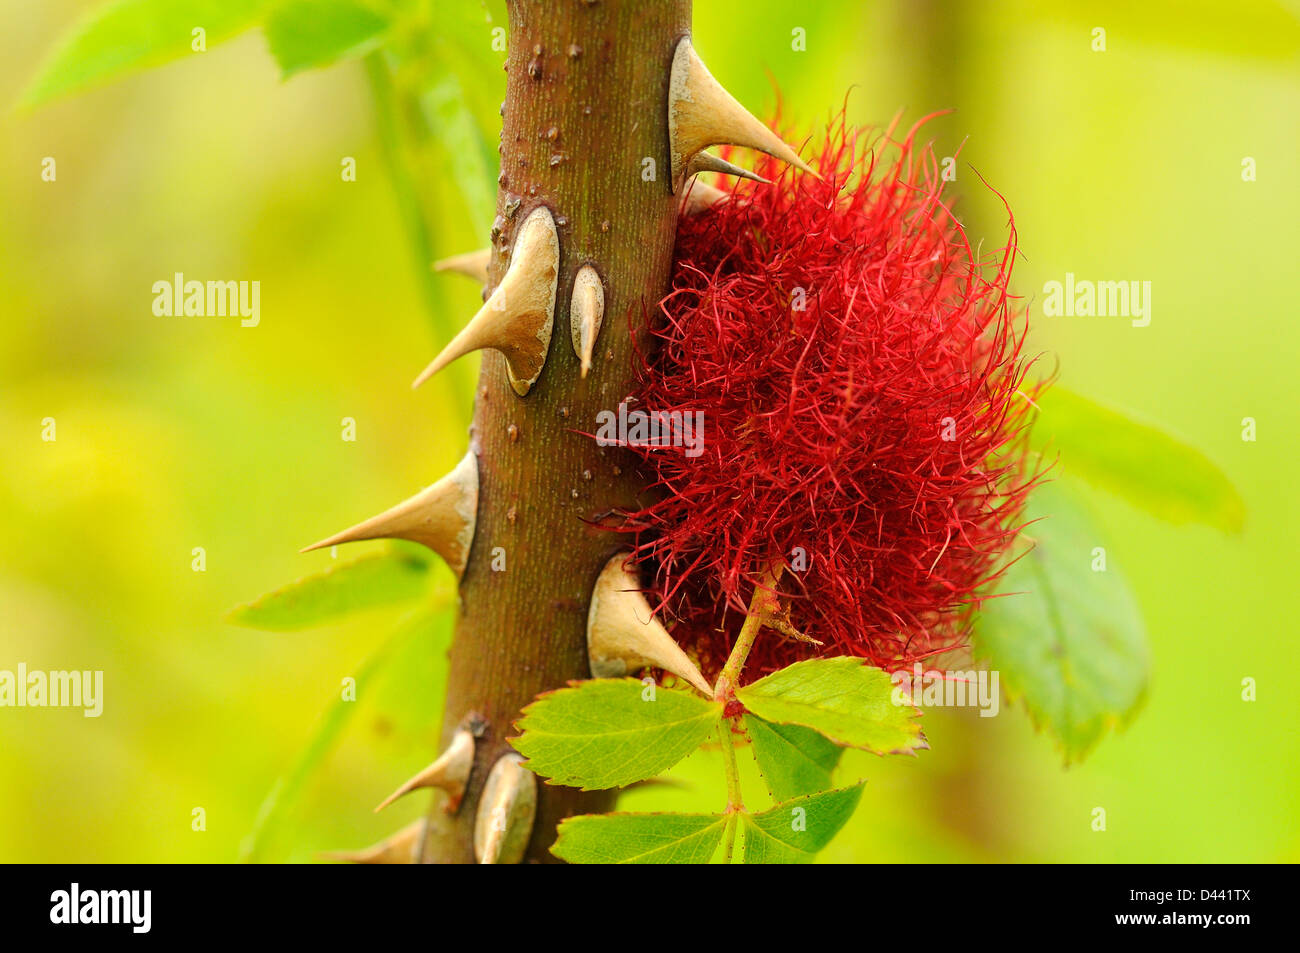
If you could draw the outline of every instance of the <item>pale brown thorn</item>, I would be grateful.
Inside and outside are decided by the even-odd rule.
[[[323,858],[361,864],[414,864],[427,826],[427,819],[421,818],[404,827],[388,838],[370,847],[355,851],[329,851],[320,853]]]
[[[670,155],[673,190],[678,191],[689,162],[697,153],[712,145],[729,144],[760,150],[815,176],[816,172],[762,122],[750,113],[718,83],[694,50],[689,37],[682,37],[675,51],[670,75],[668,113]]]
[[[616,554],[607,562],[593,589],[587,622],[589,666],[595,677],[619,677],[642,668],[652,667],[663,669],[683,679],[711,698],[713,691],[693,661],[687,656],[660,621],[654,616],[641,588],[639,579],[625,568],[626,554]]]
[[[416,388],[455,359],[479,349],[497,349],[505,357],[511,386],[521,396],[525,396],[542,373],[552,333],[559,266],[559,245],[554,220],[546,207],[540,206],[532,211],[520,226],[505,275],[478,312],[415,379],[411,387]]]
[[[450,473],[409,499],[365,521],[303,548],[301,553],[349,542],[381,538],[399,538],[421,543],[440,555],[458,575],[463,573],[475,532],[478,494],[478,472],[476,455],[471,450]]]
[[[575,278],[571,296],[570,309],[571,342],[581,364],[580,375],[585,378],[591,368],[595,342],[601,330],[604,310],[604,290],[599,275],[591,265],[583,265]]]
[[[483,286],[488,282],[488,268],[491,257],[491,248],[486,248],[441,259],[433,263],[433,270],[437,272],[449,272],[461,274],[476,280]]]
[[[444,809],[449,813],[455,812],[463,797],[473,763],[475,744],[473,735],[467,729],[459,729],[454,735],[451,743],[438,759],[408,780],[379,804],[374,810],[376,814],[404,795],[416,789],[427,787],[439,787],[449,795]]]

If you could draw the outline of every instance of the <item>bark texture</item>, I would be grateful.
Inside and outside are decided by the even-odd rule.
[[[633,336],[667,290],[678,205],[671,189],[666,110],[670,66],[676,42],[689,32],[691,0],[511,0],[507,82],[490,281],[494,286],[504,272],[518,227],[535,207],[545,204],[555,217],[561,254],[553,336],[543,374],[525,398],[513,393],[501,354],[484,351],[470,440],[479,457],[480,492],[475,539],[460,589],[461,609],[451,653],[442,746],[466,719],[479,718],[484,726],[467,795],[454,816],[434,806],[423,859],[443,863],[474,862],[473,834],[478,797],[492,764],[507,751],[518,712],[538,694],[588,676],[585,623],[593,584],[607,560],[627,544],[619,535],[595,526],[614,509],[636,505],[639,489],[629,457],[619,448],[600,448],[592,438],[600,410],[614,410],[630,391],[634,370]],[[567,815],[610,810],[613,795],[545,785],[539,782],[537,814],[525,862],[550,861],[557,823]],[[569,304],[575,274],[588,263],[601,275],[606,307],[591,370],[583,379],[570,337]]]

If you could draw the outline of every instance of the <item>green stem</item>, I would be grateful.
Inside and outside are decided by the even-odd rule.
[[[724,863],[731,864],[734,852],[737,815],[744,810],[742,793],[740,785],[738,765],[732,731],[731,719],[723,719],[720,723],[718,729],[723,754],[727,793],[727,802],[726,811],[728,819],[725,835],[725,848]]]
[[[785,568],[778,564],[764,574],[759,580],[753,593],[746,618],[728,659],[716,683],[715,698],[724,704],[731,701],[741,672],[770,608],[775,604],[774,588]],[[724,835],[725,844],[724,863],[732,863],[739,815],[744,809],[735,745],[732,735],[733,718],[724,718],[719,725],[719,737],[723,754],[727,796],[727,825]]]
[[[724,836],[726,841],[725,848],[724,863],[730,865],[733,861],[733,857],[735,845],[735,837],[738,824],[738,813],[733,813],[728,815]]]
[[[773,590],[785,567],[777,565],[760,578],[752,595],[748,613],[729,657],[716,683],[715,698],[720,701],[728,701],[739,681],[740,674],[767,615],[766,609],[775,599]]]
[[[732,732],[731,719],[723,719],[719,725],[719,735],[724,756],[724,769],[726,780],[728,798],[727,811],[732,812],[742,810],[744,806],[740,787],[738,767]]]

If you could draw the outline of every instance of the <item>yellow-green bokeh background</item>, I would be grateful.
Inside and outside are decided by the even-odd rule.
[[[470,285],[440,278],[438,314],[425,308],[377,145],[364,78],[356,62],[281,82],[259,32],[164,67],[0,122],[0,668],[104,669],[106,709],[97,721],[70,710],[0,709],[0,861],[221,861],[235,859],[266,793],[304,747],[342,680],[397,627],[401,611],[379,611],[305,633],[260,633],[223,622],[227,608],[332,562],[328,552],[297,555],[298,546],[399,499],[450,467],[463,453],[476,361],[471,358],[413,394],[408,382],[478,300]],[[821,124],[851,86],[850,115],[864,123],[958,107],[930,127],[942,155],[967,135],[955,191],[977,234],[1000,244],[1006,218],[973,173],[977,169],[1014,208],[1023,254],[1015,285],[1029,299],[1062,274],[1153,282],[1153,322],[1141,330],[1120,319],[1036,318],[1035,345],[1056,353],[1065,385],[1158,424],[1205,451],[1237,484],[1249,510],[1241,536],[1164,524],[1120,501],[1093,493],[1111,557],[1132,580],[1147,621],[1155,666],[1149,702],[1134,724],[1070,770],[1019,709],[991,719],[935,711],[925,715],[932,750],[915,759],[848,758],[843,771],[869,777],[862,808],[824,856],[837,861],[1255,861],[1300,859],[1300,703],[1295,622],[1298,313],[1295,268],[1300,217],[1300,30],[1293,9],[1270,3],[790,2],[698,0],[695,33],[704,59],[742,101],[761,111],[774,101],[768,72],[782,90],[788,119]],[[432,754],[448,628],[419,648],[422,697],[379,691],[359,702],[338,746],[307,781],[267,857],[308,861],[321,849],[370,843],[421,811],[416,797],[375,818],[369,808]],[[87,5],[69,0],[0,1],[0,103],[13,104],[52,44]],[[229,319],[155,318],[150,285],[178,270],[194,277],[261,280],[262,325],[245,330]],[[458,197],[446,155],[430,154],[429,172],[441,184],[434,252],[446,255],[484,244],[491,207]],[[691,786],[634,793],[626,804],[708,810],[722,802],[719,766],[705,752],[676,772]],[[462,78],[488,131],[505,81],[484,20],[482,71]],[[356,156],[360,181],[341,182],[340,157]],[[42,157],[57,157],[58,182],[40,181]],[[40,441],[42,418],[57,418],[58,442]],[[1258,160],[1258,182],[1241,181],[1242,157]],[[341,418],[356,418],[358,441],[340,440]],[[207,549],[207,572],[190,571],[194,546]],[[1257,679],[1258,701],[1241,701],[1242,678]],[[1241,441],[1245,416],[1258,420],[1258,442]],[[1107,52],[1090,50],[1095,26],[1107,29]],[[207,831],[191,831],[192,808],[206,809]],[[807,30],[807,51],[791,50],[793,28]],[[1104,834],[1090,828],[1096,806],[1108,811]]]

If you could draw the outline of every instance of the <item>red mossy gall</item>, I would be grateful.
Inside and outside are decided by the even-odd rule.
[[[813,164],[821,179],[763,160],[757,170],[774,184],[738,183],[728,199],[679,223],[671,292],[661,303],[632,407],[645,411],[704,415],[702,454],[669,447],[639,450],[659,501],[628,518],[652,601],[710,675],[724,662],[758,581],[773,563],[786,567],[777,586],[789,619],[761,633],[746,669],[745,681],[809,655],[855,655],[891,670],[960,645],[1021,524],[1024,499],[1035,478],[1024,445],[1034,397],[1025,381],[1024,322],[1007,290],[1017,245],[1013,223],[1007,246],[982,260],[943,200],[940,167],[931,149],[915,144],[917,126],[903,136],[852,129],[841,116],[831,124]],[[798,640],[791,629],[822,644]]]

